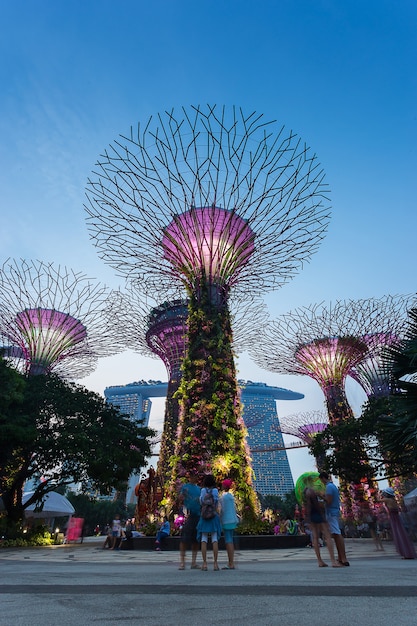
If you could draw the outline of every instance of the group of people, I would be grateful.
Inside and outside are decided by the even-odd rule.
[[[320,472],[319,477],[323,485],[324,491],[317,492],[314,488],[314,480],[312,477],[307,480],[307,485],[304,491],[304,496],[306,512],[306,517],[309,523],[312,535],[312,543],[318,562],[319,567],[326,567],[328,566],[321,557],[320,546],[320,538],[322,535],[328,550],[332,567],[342,567],[350,565],[346,557],[345,544],[343,536],[341,532],[339,521],[340,513],[340,497],[338,488],[334,484],[327,472]],[[333,537],[337,552],[337,560],[335,556],[332,539]]]
[[[221,569],[235,569],[233,533],[239,522],[239,518],[237,514],[234,497],[230,490],[233,484],[232,480],[226,478],[222,483],[222,495],[219,494],[214,476],[210,474],[205,476],[202,489],[197,484],[197,475],[189,473],[187,482],[182,485],[179,494],[179,501],[186,514],[185,521],[181,530],[180,549],[180,562],[179,569],[184,571],[187,547],[191,546],[192,553],[191,560],[191,569],[200,569],[207,572],[207,546],[210,537],[213,551],[213,571],[219,571],[218,558],[218,540],[223,532],[228,559],[228,563]],[[197,555],[201,542],[202,565],[197,564]]]
[[[339,491],[327,472],[320,472],[319,477],[325,491],[314,489],[314,478],[307,479],[307,484],[304,494],[306,516],[310,526],[312,535],[312,543],[318,562],[319,567],[328,567],[321,557],[320,546],[320,537],[323,537],[328,550],[332,566],[337,567],[349,566],[346,555],[344,538],[341,531],[339,522],[340,514],[340,500]],[[401,521],[394,491],[390,486],[381,491],[381,498],[389,517],[394,544],[398,553],[405,559],[412,559],[417,558],[414,547]],[[376,545],[376,550],[384,550],[377,535],[372,533],[373,519],[369,523],[372,536]],[[335,556],[332,538],[334,541],[337,553],[337,560]]]
[[[129,538],[143,536],[141,532],[137,532],[132,520],[129,519],[122,521],[119,514],[116,514],[111,524],[106,527],[106,538],[103,545],[103,549],[119,550],[122,542]]]

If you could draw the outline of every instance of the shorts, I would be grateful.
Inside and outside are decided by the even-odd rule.
[[[340,535],[341,531],[339,523],[339,515],[337,514],[333,515],[328,513],[327,516],[327,520],[329,527],[330,533],[336,535]]]
[[[223,529],[224,540],[226,544],[229,543],[233,543],[234,530],[232,529]]]
[[[197,543],[197,527],[200,517],[200,515],[190,514],[187,518],[182,528],[181,537],[181,542],[189,544]]]

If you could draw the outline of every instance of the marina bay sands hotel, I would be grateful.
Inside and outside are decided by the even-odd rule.
[[[269,386],[264,383],[239,380],[243,410],[243,417],[248,433],[247,442],[251,452],[254,475],[254,489],[262,495],[272,494],[282,496],[294,489],[294,484],[280,428],[276,404],[276,400],[295,400],[302,399],[305,395],[279,387]],[[168,384],[160,381],[142,381],[120,386],[111,386],[106,388],[104,392],[105,397],[108,402],[120,408],[121,412],[128,414],[134,419],[143,420],[144,425],[148,425],[150,417],[153,398],[166,397]],[[129,486],[129,493],[138,481],[138,477],[133,477],[133,484]],[[128,493],[127,501],[131,500]]]

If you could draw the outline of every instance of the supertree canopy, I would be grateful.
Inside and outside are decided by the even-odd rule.
[[[98,357],[109,355],[116,350],[116,342],[110,335],[106,318],[108,291],[105,287],[93,282],[85,276],[67,269],[36,261],[15,261],[5,261],[0,270],[0,334],[2,344],[6,347],[5,356],[16,361],[27,375],[47,374],[53,371],[59,375],[71,378],[81,378],[93,370]]]
[[[321,432],[327,427],[328,423],[327,414],[323,411],[308,411],[281,417],[280,420],[280,432],[297,437],[308,445],[314,438],[317,434]]]
[[[297,135],[255,113],[246,116],[235,108],[209,106],[183,108],[175,118],[173,111],[161,114],[138,126],[136,135],[122,136],[111,144],[99,161],[87,188],[89,229],[103,259],[129,278],[157,275],[169,291],[173,275],[193,291],[200,280],[229,289],[233,286],[252,293],[278,288],[295,274],[317,248],[326,231],[329,219],[329,209],[324,175],[316,157]]]
[[[305,444],[309,445],[317,434],[323,432],[328,425],[328,417],[324,411],[308,411],[281,417],[280,420],[280,432],[297,437],[302,440]],[[322,459],[316,456],[316,466],[320,472],[322,468]]]
[[[115,141],[101,158],[87,188],[89,229],[103,259],[128,278],[158,281],[161,295],[176,283],[184,285],[189,299],[188,344],[178,396],[180,405],[179,441],[173,463],[172,494],[177,487],[177,478],[187,470],[215,473],[217,480],[229,476],[234,480],[241,505],[254,510],[255,502],[232,351],[232,334],[228,302],[229,291],[254,294],[277,288],[291,278],[316,249],[327,228],[329,213],[324,176],[315,156],[295,135],[253,113],[246,117],[239,109],[184,107],[176,117],[173,111],[158,115],[156,124],[152,118],[134,134]]]
[[[339,301],[327,307],[323,304],[300,308],[279,317],[266,326],[259,342],[252,351],[254,360],[266,369],[278,373],[307,375],[317,381],[324,393],[330,422],[334,424],[341,420],[353,417],[352,410],[347,400],[345,390],[345,381],[350,371],[368,355],[368,347],[362,337],[365,326],[366,313],[373,300],[363,301]]]
[[[404,335],[408,311],[415,301],[415,294],[402,296],[387,296],[373,302],[373,309],[367,327],[367,333],[361,337],[368,347],[368,355],[352,369],[348,374],[361,385],[368,397],[376,397],[385,396],[396,390],[394,379],[388,361],[385,357],[388,348],[394,348],[399,345]]]

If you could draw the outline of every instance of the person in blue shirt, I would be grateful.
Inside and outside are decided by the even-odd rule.
[[[204,478],[203,486],[200,497],[200,502],[202,506],[200,518],[197,528],[197,539],[201,541],[201,550],[203,562],[202,570],[207,572],[207,550],[208,536],[210,535],[213,553],[213,567],[214,571],[219,571],[218,560],[218,539],[221,535],[222,529],[219,515],[217,511],[219,498],[219,494],[213,474],[207,474]],[[206,497],[211,494],[212,498],[213,507],[211,507],[212,515],[209,519],[204,514],[206,503]]]
[[[179,570],[185,570],[185,562],[187,545],[191,545],[192,552],[191,569],[202,569],[196,562],[199,546],[197,539],[197,527],[200,517],[200,497],[201,489],[197,484],[198,476],[193,472],[189,472],[187,476],[187,482],[181,486],[178,497],[179,503],[182,508],[185,516],[185,521],[182,527],[180,545],[180,563]]]
[[[156,548],[157,551],[161,551],[161,549],[160,545],[164,538],[170,535],[170,524],[167,518],[165,517],[164,517],[161,525],[156,535],[156,540],[155,542],[157,547]]]
[[[323,471],[319,474],[319,478],[325,486],[325,492],[324,496],[325,504],[326,518],[329,526],[330,532],[335,542],[338,555],[338,562],[345,566],[350,565],[347,559],[345,549],[345,544],[343,536],[341,532],[339,521],[340,515],[340,498],[339,491],[332,481],[328,473]]]

